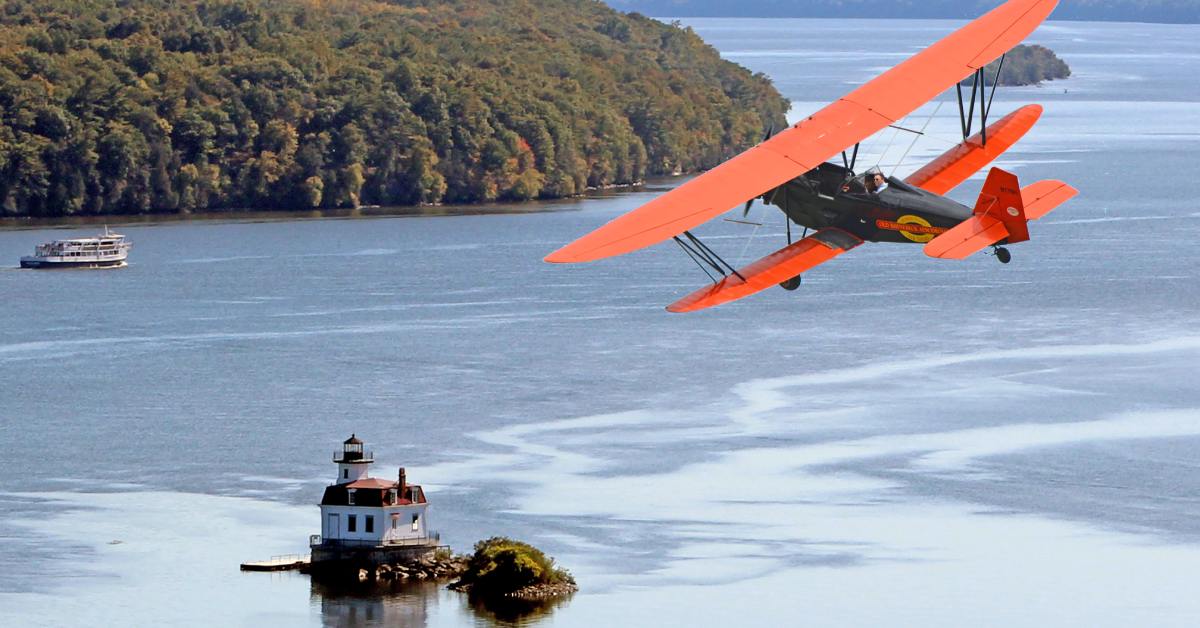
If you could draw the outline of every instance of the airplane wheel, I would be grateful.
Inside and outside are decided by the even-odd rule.
[[[802,276],[798,275],[779,284],[783,289],[790,291],[796,290],[800,285],[802,281]]]
[[[1002,247],[997,247],[995,251],[996,256],[999,262],[1003,264],[1008,264],[1011,259],[1011,254],[1006,248]]]

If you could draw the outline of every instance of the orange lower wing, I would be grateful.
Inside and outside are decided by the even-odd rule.
[[[1026,105],[986,127],[986,146],[981,133],[973,136],[949,150],[905,179],[907,183],[939,195],[945,194],[981,169],[1016,143],[1037,122],[1043,110],[1040,105]]]
[[[748,296],[788,280],[857,246],[864,241],[849,233],[835,228],[827,228],[813,234],[765,257],[738,271],[738,275],[730,275],[717,284],[696,291],[670,305],[666,309],[671,312],[690,312],[722,304]]]
[[[1055,180],[1044,180],[1033,183],[1021,189],[1021,195],[1024,202],[1026,219],[1035,220],[1045,215],[1055,208],[1076,195],[1079,191],[1068,184]]]
[[[924,253],[930,257],[946,259],[963,259],[1009,236],[1008,231],[1000,220],[986,215],[976,215],[966,220],[935,238],[924,246]]]

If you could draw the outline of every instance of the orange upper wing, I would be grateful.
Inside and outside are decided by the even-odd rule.
[[[1010,0],[783,132],[548,255],[547,262],[584,262],[627,253],[659,242],[702,223],[813,168],[849,146],[892,124],[1021,42],[1053,11],[1059,0]]]

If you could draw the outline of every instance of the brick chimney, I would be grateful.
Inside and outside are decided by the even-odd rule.
[[[406,495],[407,489],[405,468],[401,467],[400,466],[398,476],[398,495],[399,499],[407,499]]]

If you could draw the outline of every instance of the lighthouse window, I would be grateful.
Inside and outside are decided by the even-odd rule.
[[[348,469],[343,469],[343,479],[348,479]]]
[[[414,531],[419,531],[419,515],[415,513],[412,517],[411,529]]]
[[[374,516],[368,515],[365,518],[365,522],[364,531],[367,533],[374,533]]]
[[[399,524],[400,516],[399,514],[393,514],[391,518],[392,522],[392,529],[395,530],[399,528]]]
[[[357,519],[356,515],[347,515],[347,532],[357,532]]]
[[[348,505],[355,505],[356,501],[355,502],[356,491],[352,489],[348,491]]]

